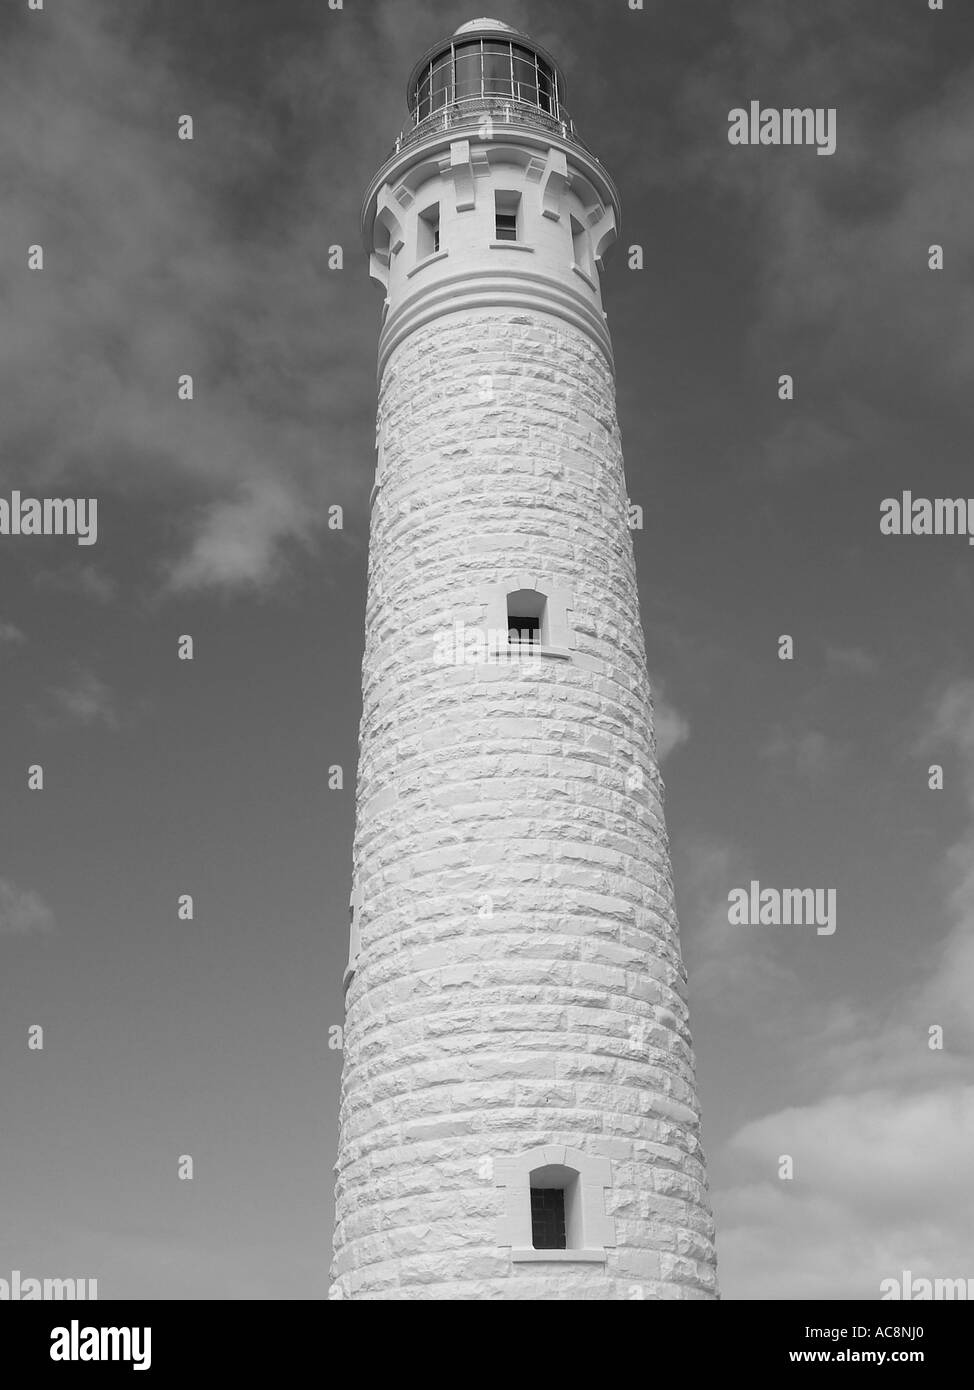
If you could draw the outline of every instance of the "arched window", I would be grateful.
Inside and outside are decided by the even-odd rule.
[[[507,596],[507,624],[509,646],[516,647],[549,645],[546,596],[536,590],[523,589],[510,592]]]

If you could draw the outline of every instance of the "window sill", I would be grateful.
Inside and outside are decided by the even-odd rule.
[[[490,248],[495,249],[508,249],[534,253],[535,247],[522,241],[502,240],[491,240],[489,244]]]
[[[606,1263],[606,1253],[604,1249],[551,1249],[545,1250],[512,1248],[511,1253],[512,1262],[527,1262],[532,1263],[549,1262]]]
[[[545,645],[526,644],[522,647],[510,646],[505,654],[511,659],[530,660],[537,658],[544,658],[564,660],[571,660],[571,652],[567,649]]]
[[[573,262],[571,269],[594,291],[598,292],[598,283],[583,269],[576,263]]]
[[[447,249],[443,249],[426,257],[420,261],[407,272],[406,278],[410,278],[421,270],[433,263],[443,259],[447,257],[449,253]]]

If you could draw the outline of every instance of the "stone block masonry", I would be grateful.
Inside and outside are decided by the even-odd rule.
[[[354,874],[363,898],[360,953],[348,997],[335,1279],[349,1298],[695,1298],[715,1296],[714,1260],[680,955],[611,371],[592,339],[554,317],[488,309],[453,314],[416,331],[395,350],[384,371],[380,406],[382,470],[373,511]],[[604,1197],[617,1239],[600,1263],[517,1264],[495,1238],[500,1209],[492,1169],[498,1160],[552,1142],[611,1158],[614,1178]],[[511,583],[525,571],[572,594],[573,661],[512,664],[496,679],[475,665],[446,671],[432,660],[435,636],[455,621],[482,622],[484,582]]]

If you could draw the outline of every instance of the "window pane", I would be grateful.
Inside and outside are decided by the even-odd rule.
[[[517,213],[509,213],[497,212],[495,220],[495,239],[517,241]]]
[[[484,44],[484,94],[508,96],[512,96],[511,73],[511,50],[509,45],[503,44]]]
[[[518,99],[537,105],[538,97],[534,62],[515,57],[514,64],[515,95]]]
[[[415,105],[418,121],[424,118],[430,114],[430,73],[428,68],[424,73],[417,87]]]
[[[553,85],[550,73],[547,67],[539,62],[539,105],[546,111],[551,112],[553,108]]]
[[[435,111],[445,105],[450,98],[452,87],[452,56],[448,54],[434,66],[432,76],[432,106]]]
[[[566,1249],[565,1211],[565,1195],[563,1189],[551,1188],[536,1189],[532,1187],[530,1191],[532,1226],[532,1241],[535,1249]]]
[[[479,42],[475,44],[468,44],[458,47],[456,62],[456,99],[479,96],[481,92],[481,62],[480,47]]]

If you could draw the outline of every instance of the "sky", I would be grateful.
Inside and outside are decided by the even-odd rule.
[[[342,1020],[381,295],[369,279],[359,231],[360,198],[405,121],[404,86],[414,60],[477,12],[452,0],[164,0],[46,0],[42,12],[11,1],[0,14],[0,380],[0,495],[98,497],[98,539],[0,537],[0,1276],[98,1278],[100,1298],[326,1298],[341,1055],[328,1041]],[[491,13],[544,43],[567,72],[567,108],[621,190],[624,223],[603,275],[629,489],[645,518],[634,539],[658,724],[724,1298],[876,1299],[886,1277],[974,1277],[974,551],[962,537],[882,536],[883,498],[970,496],[974,358],[974,12],[957,0],[932,13],[925,0],[644,0],[507,0]],[[836,108],[837,152],[729,145],[728,112],[749,104]],[[750,884],[836,889],[837,931],[729,924],[728,893]],[[44,270],[27,270],[27,247],[44,246]],[[176,138],[180,115],[193,115],[194,140]],[[944,270],[928,269],[929,245],[944,246]],[[778,660],[780,635],[794,637],[795,660]],[[189,373],[195,399],[180,402],[175,383]],[[783,373],[795,377],[794,401],[778,399]],[[193,921],[177,918],[181,894],[193,895]],[[40,764],[44,790],[29,790],[27,767]]]

